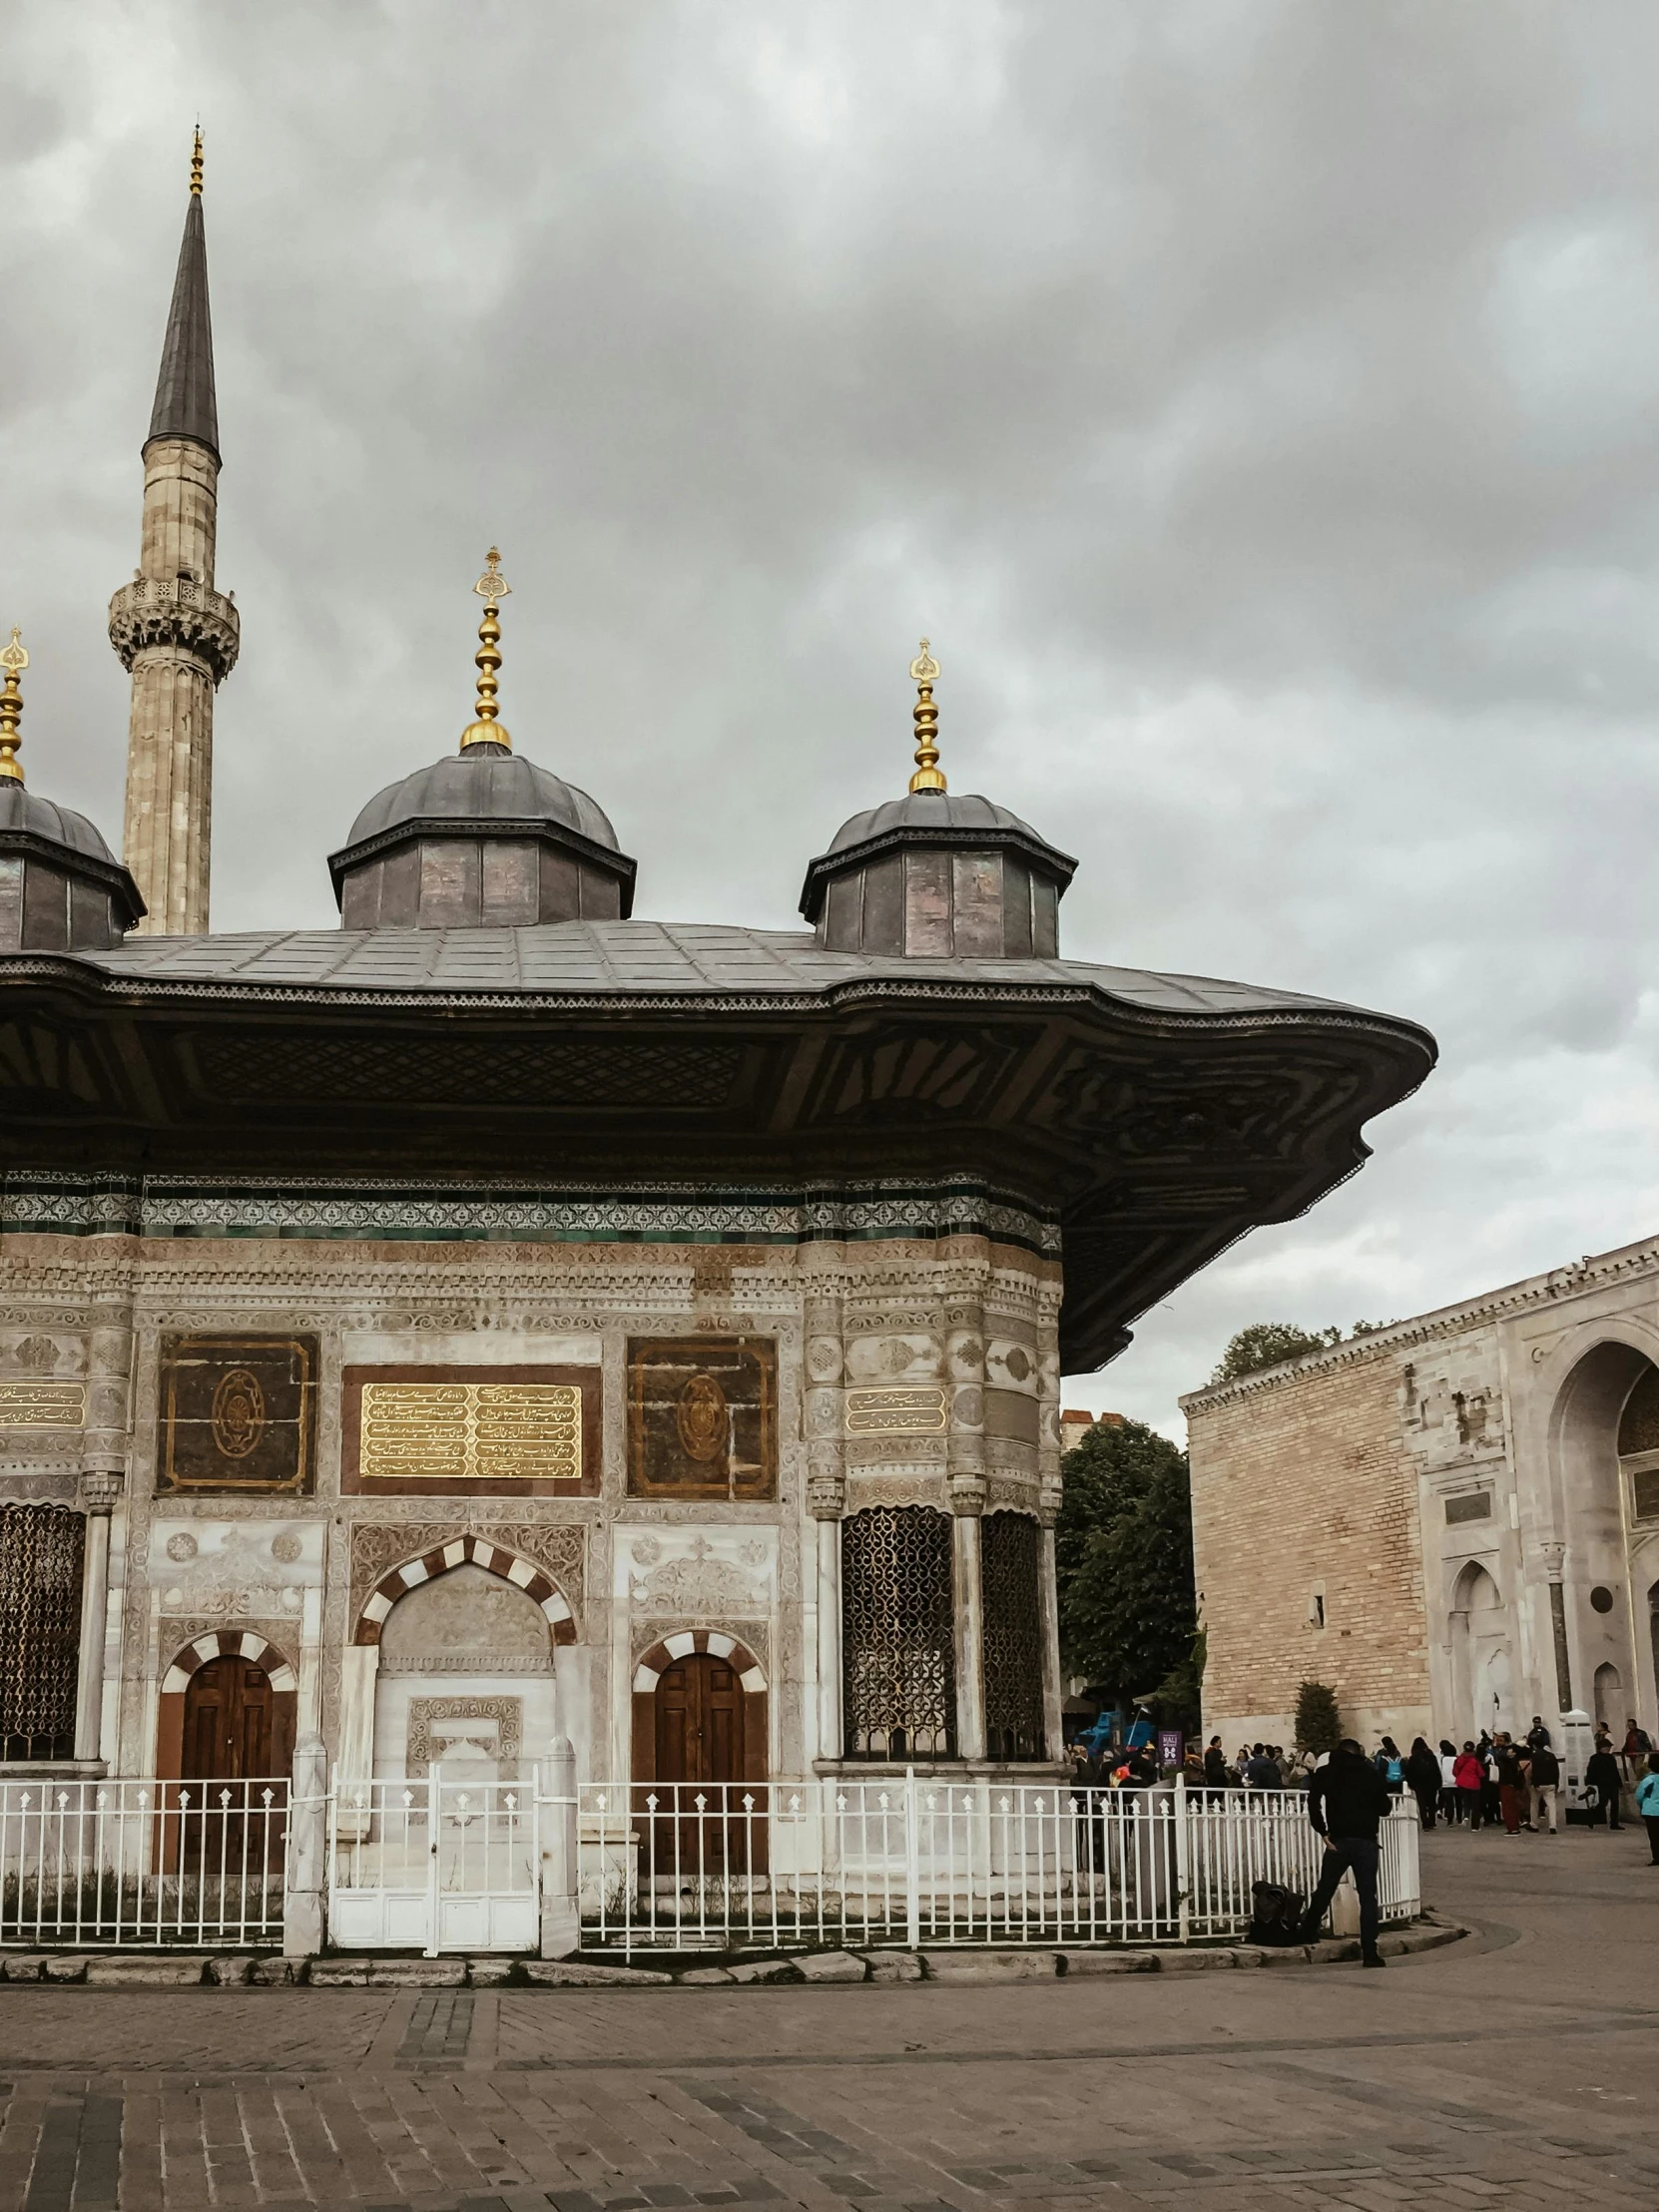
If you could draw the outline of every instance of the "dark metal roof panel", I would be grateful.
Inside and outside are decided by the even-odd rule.
[[[200,196],[193,194],[189,203],[148,439],[168,436],[192,439],[220,455],[203,205]]]
[[[815,993],[857,980],[899,980],[919,984],[1092,988],[1149,1011],[1207,1016],[1287,1012],[1356,1014],[1362,1011],[1337,1002],[1238,982],[1057,959],[968,960],[885,957],[824,951],[810,933],[634,920],[578,921],[512,929],[305,931],[186,937],[138,936],[109,951],[82,955],[116,978],[162,983],[196,981],[429,993],[517,991],[530,994]]]

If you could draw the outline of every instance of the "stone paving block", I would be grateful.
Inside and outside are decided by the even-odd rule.
[[[86,1979],[91,1985],[105,1987],[158,1988],[200,1986],[204,1981],[208,1960],[205,1955],[167,1956],[131,1956],[123,1954],[93,1955],[84,1962]]]
[[[1233,1970],[1234,1958],[1231,1949],[1194,1948],[1161,1950],[1155,1954],[1157,1969],[1163,1973],[1175,1973],[1226,1969]]]
[[[1110,1974],[1143,1973],[1156,1971],[1158,1967],[1157,1955],[1150,1951],[1126,1950],[1067,1950],[1059,1953],[1065,1975],[1090,1976]]]
[[[525,1976],[533,1985],[549,1987],[624,1987],[645,1988],[669,1986],[674,1977],[664,1969],[614,1966],[568,1960],[537,1960],[524,1961]]]
[[[498,1957],[480,1957],[467,1960],[467,1979],[472,1987],[496,1987],[509,1984],[516,1979],[521,1962],[515,1959]]]
[[[42,1976],[45,1960],[41,1954],[0,1953],[0,1973],[6,1981],[38,1981]]]
[[[808,1954],[795,1961],[804,1980],[814,1983],[863,1983],[868,1970],[864,1961],[845,1951]]]
[[[975,1951],[932,1951],[921,1954],[924,1975],[926,1980],[962,1984],[994,1984],[1053,1978],[1059,1969],[1057,1952],[1033,1949],[1001,1952]]]
[[[876,1950],[860,1954],[868,1965],[870,1980],[877,1982],[901,1982],[918,1981],[924,1978],[919,1954],[897,1950]]]
[[[729,1969],[718,1966],[710,1966],[683,1970],[674,1977],[680,1985],[731,1984],[734,1977]]]
[[[258,1961],[252,1956],[211,1956],[207,1966],[207,1978],[211,1983],[222,1986],[246,1985],[251,1981],[254,1967]]]
[[[41,1961],[41,1977],[48,1981],[66,1983],[84,1981],[87,1977],[88,1960],[84,1957],[58,1954],[50,1954]]]
[[[288,1985],[302,1981],[306,1978],[310,1961],[283,1957],[258,1957],[251,1965],[250,1979],[253,1984],[261,1986]]]
[[[742,1984],[776,1984],[799,1983],[803,1977],[799,1968],[792,1961],[775,1959],[770,1961],[762,1960],[736,1960],[727,1970],[731,1981]]]
[[[376,1958],[342,1957],[312,1959],[307,1978],[312,1987],[376,1987],[422,1989],[464,1986],[467,1965],[463,1958]]]

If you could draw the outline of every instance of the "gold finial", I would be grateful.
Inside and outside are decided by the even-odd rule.
[[[21,644],[20,628],[13,626],[10,644],[0,650],[0,665],[5,671],[4,685],[0,689],[0,778],[24,783],[23,769],[16,757],[20,743],[19,722],[24,707],[18,684],[19,675],[29,664],[29,656]]]
[[[936,738],[938,711],[932,700],[932,688],[940,673],[939,666],[930,654],[928,641],[925,637],[920,640],[920,653],[909,665],[909,675],[917,687],[918,695],[913,714],[916,736],[915,769],[908,786],[909,793],[948,791],[945,777],[937,767],[938,753]]]
[[[496,671],[501,667],[499,603],[512,590],[499,570],[500,551],[492,546],[488,552],[485,568],[472,590],[485,601],[484,616],[478,631],[480,646],[474,661],[479,671],[474,722],[463,732],[460,745],[463,752],[472,745],[488,743],[511,749],[510,735],[498,722]]]
[[[203,193],[204,158],[203,139],[199,124],[195,130],[194,144],[191,168],[191,194],[196,197],[201,197]]]

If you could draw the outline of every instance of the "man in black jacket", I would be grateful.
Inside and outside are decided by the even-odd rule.
[[[1381,1821],[1388,1816],[1392,1800],[1382,1780],[1356,1740],[1344,1739],[1326,1765],[1315,1772],[1309,1789],[1309,1816],[1314,1829],[1325,1841],[1325,1858],[1320,1883],[1304,1917],[1301,1934],[1306,1942],[1315,1939],[1345,1871],[1353,1871],[1360,1902],[1362,1964],[1381,1968],[1384,1963],[1378,1950],[1379,1912],[1378,1885]]]

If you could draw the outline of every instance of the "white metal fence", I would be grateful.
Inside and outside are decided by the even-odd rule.
[[[16,1781],[0,1783],[0,1945],[315,1948],[325,1937],[331,1948],[526,1952],[543,1946],[663,1952],[743,1947],[1145,1944],[1238,1938],[1248,1928],[1258,1881],[1312,1894],[1323,1857],[1301,1792],[1108,1791],[901,1776],[718,1786],[572,1783],[566,1756],[519,1783],[446,1779],[309,1782],[293,1795],[286,1777],[233,1783]],[[1379,1898],[1384,1923],[1408,1920],[1420,1910],[1416,1813],[1403,1804],[1383,1826]]]
[[[31,1780],[0,1782],[0,1942],[6,1945],[264,1947],[281,1943],[289,1783],[286,1777],[225,1782]]]
[[[578,1794],[578,1899],[584,1943],[627,1950],[769,1946],[1160,1943],[1237,1938],[1250,1925],[1254,1884],[1267,1880],[1312,1896],[1323,1854],[1301,1792],[1190,1793],[1182,1786],[1140,1793],[905,1777],[699,1788],[688,1785],[585,1785]],[[1382,1921],[1410,1920],[1419,1909],[1415,1809],[1386,1822],[1379,1883]]]

